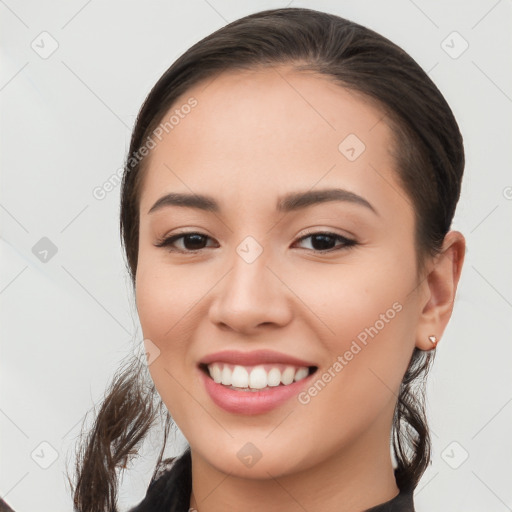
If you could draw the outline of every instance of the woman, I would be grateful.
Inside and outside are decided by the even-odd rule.
[[[136,358],[116,375],[78,457],[74,501],[77,511],[115,511],[119,475],[161,413],[166,418],[164,443],[146,498],[131,511],[239,510],[414,511],[413,492],[430,461],[430,441],[423,400],[424,380],[438,343],[450,318],[464,257],[465,238],[450,227],[459,196],[464,164],[463,140],[449,106],[430,79],[406,52],[375,32],[333,15],[306,9],[267,10],[235,21],[195,44],[164,73],[142,106],[133,133],[122,186],[121,230],[144,338],[148,367]],[[179,427],[190,445],[178,460],[161,460],[171,421]]]

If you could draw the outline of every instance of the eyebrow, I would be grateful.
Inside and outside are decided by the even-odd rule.
[[[334,189],[312,190],[304,192],[294,192],[277,199],[276,210],[280,212],[286,212],[295,211],[313,205],[331,201],[338,201],[351,203],[363,206],[378,215],[376,209],[364,198],[352,192],[343,189],[335,188]],[[220,206],[213,197],[201,194],[177,193],[170,193],[163,196],[157,200],[147,213],[149,214],[168,206],[173,206],[193,208],[211,212],[220,212]]]

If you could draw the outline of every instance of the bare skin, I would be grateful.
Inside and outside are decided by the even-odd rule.
[[[414,235],[414,211],[405,191],[401,188],[390,152],[391,132],[376,105],[322,77],[283,67],[223,74],[186,92],[175,107],[194,95],[199,104],[152,150],[141,194],[139,255],[136,279],[136,302],[144,337],[161,352],[149,368],[159,394],[191,446],[193,490],[191,506],[202,512],[247,511],[291,511],[358,512],[389,500],[398,494],[390,455],[389,438],[398,389],[414,348],[431,350],[430,334],[440,338],[450,317],[466,247],[462,234],[452,231],[447,235],[441,256],[428,260],[425,274],[418,276]],[[378,330],[324,387],[305,404],[295,397],[267,413],[247,415],[228,412],[216,405],[205,390],[197,364],[204,356],[227,348],[247,352],[265,348],[315,362],[319,378],[353,347],[354,340],[371,325]],[[347,200],[321,202],[284,213],[276,210],[277,199],[289,193],[340,188],[362,197],[370,206]],[[171,192],[203,194],[213,197],[220,207],[217,212],[172,205],[149,211],[159,198]],[[203,247],[194,253],[198,240],[178,239],[172,247],[155,247],[160,239],[185,231],[205,235]],[[365,150],[352,162],[338,145],[351,133],[364,143]],[[236,249],[247,236],[253,237],[264,251],[249,264]],[[248,442],[257,447],[262,457],[250,468],[236,454]],[[312,234],[328,232],[345,238],[331,238],[331,250],[322,252]]]

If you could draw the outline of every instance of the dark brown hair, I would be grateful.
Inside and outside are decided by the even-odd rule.
[[[230,23],[192,46],[165,72],[150,92],[139,113],[133,132],[122,183],[120,222],[122,240],[127,259],[127,268],[134,285],[137,268],[139,225],[139,203],[142,180],[146,169],[147,158],[140,158],[141,150],[154,135],[154,131],[177,100],[193,86],[227,71],[249,69],[284,64],[300,71],[317,73],[346,88],[361,94],[378,105],[393,133],[397,174],[408,199],[413,204],[416,220],[416,240],[419,270],[426,256],[437,254],[450,227],[459,196],[464,165],[464,154],[462,136],[449,106],[436,86],[416,62],[402,49],[374,31],[335,15],[302,8],[283,8],[256,13]],[[119,472],[123,470],[158,417],[165,419],[164,441],[153,476],[157,475],[172,419],[159,399],[148,372],[139,359],[135,358],[114,376],[94,423],[77,454],[74,505],[81,512],[116,511]],[[397,465],[396,476],[399,487],[416,486],[430,461],[430,440],[424,405],[424,383],[434,352],[415,349],[402,382],[393,420],[393,448]]]

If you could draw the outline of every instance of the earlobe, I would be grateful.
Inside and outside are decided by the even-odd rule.
[[[454,301],[464,259],[465,249],[465,240],[463,235],[456,231],[450,231],[445,237],[441,251],[435,258],[432,266],[425,279],[425,284],[428,289],[427,297],[420,315],[416,337],[416,347],[422,350],[431,350],[436,348],[450,318],[453,310]]]
[[[433,335],[430,335],[428,338],[431,343],[432,343],[434,349],[436,347],[439,340],[438,340],[437,336]]]

